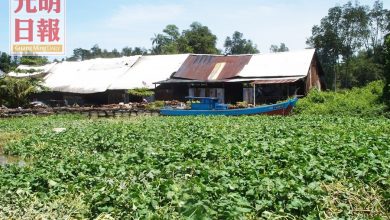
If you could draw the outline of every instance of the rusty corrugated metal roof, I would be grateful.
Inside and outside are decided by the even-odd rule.
[[[306,77],[281,77],[277,78],[237,78],[231,79],[211,80],[206,80],[208,81],[202,80],[181,79],[170,79],[162,81],[156,82],[154,83],[156,84],[177,83],[242,83],[244,82],[256,84],[279,84],[292,83],[296,82],[305,78]]]
[[[183,64],[179,70],[175,73],[174,77],[177,78],[189,79],[198,80],[202,80],[206,81],[226,79],[234,77],[248,64],[252,56],[252,55],[225,56],[210,55],[190,55]]]

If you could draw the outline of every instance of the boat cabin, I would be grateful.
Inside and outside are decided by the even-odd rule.
[[[218,102],[219,99],[218,98],[210,97],[186,97],[191,103],[191,110],[226,110],[228,109],[228,105],[224,104]]]

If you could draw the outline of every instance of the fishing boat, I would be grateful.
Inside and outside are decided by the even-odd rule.
[[[230,116],[253,115],[263,114],[272,115],[289,115],[296,104],[299,98],[293,98],[283,102],[275,104],[244,108],[240,109],[229,109],[227,104],[219,103],[217,98],[207,97],[185,97],[191,101],[191,109],[177,109],[170,107],[166,107],[160,110],[160,114],[164,116],[197,116],[202,115],[206,116],[221,115]]]

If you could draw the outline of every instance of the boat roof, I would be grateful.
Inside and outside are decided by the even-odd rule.
[[[184,97],[187,99],[205,99],[218,100],[218,98],[214,97],[199,97],[189,96]]]

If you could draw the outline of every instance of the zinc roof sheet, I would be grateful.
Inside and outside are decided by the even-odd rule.
[[[134,89],[135,88],[154,88],[154,82],[165,80],[171,77],[182,65],[189,55],[187,54],[181,54],[177,55],[165,55],[145,56],[141,57],[139,61],[131,68],[127,71],[121,76],[116,79],[109,88],[111,90]]]
[[[104,92],[113,82],[117,78],[129,70],[140,57],[141,56],[130,56],[132,57],[110,58],[106,59],[100,58],[78,62],[63,62],[56,65],[44,79],[44,85],[53,91],[75,93],[86,94]]]
[[[261,54],[253,55],[250,61],[237,76],[240,77],[275,77],[298,76],[305,76],[307,75],[313,58],[315,53],[315,49],[307,49],[298,51],[277,53]]]

